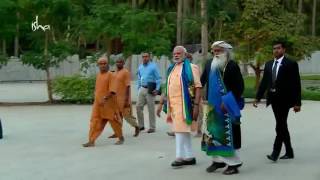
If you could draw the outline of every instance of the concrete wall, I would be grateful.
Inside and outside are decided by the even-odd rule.
[[[38,70],[34,68],[31,66],[23,65],[21,61],[19,59],[13,58],[11,59],[10,59],[7,65],[2,67],[0,70],[0,81],[33,81],[44,80],[46,79],[46,75],[44,71]],[[69,76],[75,74],[80,73],[80,65],[77,54],[76,56],[71,56],[67,58],[67,60],[61,63],[60,64],[58,68],[52,68],[50,69],[51,75],[53,78],[57,76]]]
[[[33,81],[44,80],[46,79],[46,75],[44,71],[34,69],[34,68],[29,66],[23,65],[19,59],[11,59],[6,66],[3,66],[0,70],[0,82],[7,81]],[[87,71],[88,72],[82,72],[80,69],[80,64],[79,60],[78,55],[68,57],[66,61],[62,62],[58,68],[51,68],[50,71],[53,78],[57,76],[70,76],[75,74],[92,75],[97,74],[98,70],[97,66],[93,63]],[[301,74],[320,74],[320,51],[315,52],[310,60],[304,60],[299,62],[299,65]],[[161,75],[164,81],[166,70],[170,63],[169,58],[165,56],[159,57],[153,57],[154,61],[159,65]],[[134,81],[136,78],[136,73],[139,65],[142,61],[141,55],[134,55],[132,58],[132,77]],[[195,53],[193,56],[194,59],[193,62],[199,65],[203,63],[202,62],[201,57],[199,53]],[[247,66],[248,70],[248,73],[253,75],[254,74],[251,68]],[[242,72],[244,67],[241,66]],[[115,69],[115,66],[110,68]],[[125,65],[128,66],[128,63]]]
[[[299,69],[301,74],[320,74],[320,51],[316,51],[318,52],[313,53],[311,59],[309,60],[304,60],[299,62]]]

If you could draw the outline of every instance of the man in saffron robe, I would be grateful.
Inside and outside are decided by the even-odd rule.
[[[118,107],[116,99],[116,83],[114,80],[114,75],[107,70],[108,64],[108,59],[105,57],[103,57],[98,60],[98,64],[100,72],[98,73],[96,78],[95,95],[94,101],[90,123],[89,137],[89,141],[82,146],[85,147],[91,147],[95,146],[95,141],[100,135],[103,131],[106,124],[109,122],[114,132],[119,139],[115,144],[118,145],[123,144],[124,140],[122,133],[122,124]]]
[[[116,69],[115,76],[115,81],[117,85],[116,97],[120,112],[121,118],[124,118],[131,126],[135,128],[135,132],[133,136],[136,137],[139,135],[140,129],[139,131],[139,126],[136,119],[132,114],[131,99],[131,92],[130,94],[131,88],[131,76],[129,71],[125,68],[124,67],[125,62],[123,58],[121,57],[116,60],[117,71]],[[115,134],[109,137],[110,138],[115,138],[117,137]]]

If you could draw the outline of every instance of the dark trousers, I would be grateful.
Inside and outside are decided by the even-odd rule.
[[[273,155],[278,156],[279,156],[282,147],[282,143],[284,143],[286,150],[286,154],[290,154],[289,155],[293,154],[293,150],[291,144],[290,135],[287,124],[287,119],[289,111],[290,108],[288,106],[284,105],[280,102],[273,102],[271,103],[274,114],[276,121],[276,129],[275,127],[276,133],[276,137],[274,143],[273,151]]]
[[[3,137],[3,134],[2,129],[1,118],[0,121],[0,139],[4,138]]]
[[[232,124],[233,139],[233,143],[234,149],[240,149],[241,147],[241,129],[240,124]]]

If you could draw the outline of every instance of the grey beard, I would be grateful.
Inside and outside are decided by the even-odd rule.
[[[211,68],[215,69],[218,68],[221,70],[223,70],[226,64],[227,60],[226,58],[222,58],[215,56],[213,59],[213,60],[211,64]]]
[[[182,59],[177,59],[179,60],[173,59],[174,64],[175,63],[179,63],[183,61],[183,57]]]

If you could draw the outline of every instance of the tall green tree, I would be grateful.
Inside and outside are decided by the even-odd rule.
[[[202,20],[201,31],[201,41],[202,53],[202,57],[205,61],[207,59],[208,51],[208,23],[207,6],[207,0],[201,0],[201,16]]]
[[[245,7],[242,15],[242,19],[239,24],[238,29],[238,37],[237,42],[239,42],[239,49],[247,53],[247,61],[251,62],[250,66],[254,69],[256,76],[256,88],[260,79],[261,67],[264,63],[266,61],[272,58],[272,41],[279,39],[285,40],[289,45],[287,52],[289,56],[296,60],[299,60],[309,56],[317,47],[317,40],[309,37],[296,34],[297,28],[303,27],[305,17],[296,13],[291,13],[282,9],[281,4],[279,0],[245,0]]]
[[[50,1],[40,0],[29,0],[25,7],[29,10],[28,15],[31,15],[31,17],[36,17],[38,14],[38,25],[50,25],[50,29],[44,31],[40,29],[33,31],[30,30],[28,37],[31,43],[30,46],[31,46],[29,50],[25,51],[22,57],[22,61],[24,64],[32,66],[36,69],[42,70],[46,72],[47,87],[48,93],[49,102],[53,102],[50,67],[57,67],[59,63],[66,59],[66,57],[72,53],[72,47],[71,43],[65,40],[65,32],[67,32],[67,21],[66,21],[71,14],[71,6],[70,1],[66,0],[54,0]]]

